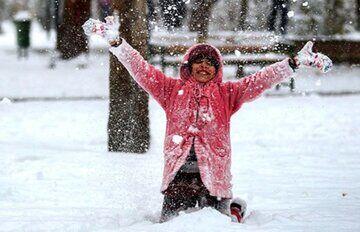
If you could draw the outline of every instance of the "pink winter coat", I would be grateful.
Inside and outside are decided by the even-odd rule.
[[[174,178],[181,166],[185,163],[193,142],[202,181],[209,191],[211,195],[223,198],[232,198],[230,169],[231,163],[230,128],[230,118],[244,103],[254,99],[273,85],[292,75],[293,71],[289,65],[287,59],[269,66],[254,74],[234,82],[222,82],[223,72],[222,64],[218,70],[215,78],[205,84],[198,83],[192,77],[187,62],[190,56],[197,51],[214,54],[221,64],[222,60],[220,52],[214,46],[203,44],[195,45],[188,50],[184,57],[180,70],[180,79],[170,78],[145,61],[141,55],[124,40],[120,46],[109,49],[127,69],[131,75],[141,87],[154,97],[165,111],[167,120],[164,147],[164,158],[165,162],[163,176],[162,191],[166,190],[169,184]]]

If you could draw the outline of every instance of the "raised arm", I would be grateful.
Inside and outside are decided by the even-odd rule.
[[[235,82],[229,82],[225,83],[224,87],[228,97],[229,105],[231,113],[236,112],[241,106],[244,103],[255,99],[267,89],[268,89],[274,85],[279,83],[292,75],[294,71],[292,67],[290,67],[289,58],[266,67],[256,73],[243,78],[239,81]]]
[[[140,53],[130,46],[125,40],[120,38],[118,29],[119,25],[114,16],[109,16],[105,18],[106,23],[98,20],[91,19],[91,18],[84,23],[83,27],[85,34],[89,36],[95,34],[107,40],[111,46],[110,50],[125,67],[138,84],[158,101],[163,108],[166,108],[166,103],[171,93],[173,86],[176,84],[177,80],[167,77],[153,66],[146,62],[144,58],[140,54]]]
[[[142,88],[156,99],[160,104],[164,108],[166,108],[166,103],[177,80],[166,76],[160,71],[150,64],[142,57],[138,51],[133,48],[123,39],[121,39],[122,42],[117,46],[112,46],[109,51],[116,56],[119,61],[123,64],[130,74],[134,79]]]
[[[267,89],[274,85],[291,76],[295,69],[301,65],[316,68],[322,72],[325,73],[331,70],[333,64],[330,58],[321,53],[312,52],[313,42],[309,41],[305,45],[297,54],[294,58],[288,58],[282,61],[269,66],[254,74],[247,77],[243,78],[238,82],[229,82],[224,85],[225,89],[225,96],[228,96],[230,112],[233,113],[237,111],[241,106],[245,102],[251,101],[257,97]]]

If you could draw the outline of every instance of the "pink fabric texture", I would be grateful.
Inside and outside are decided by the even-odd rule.
[[[253,100],[270,87],[291,76],[293,72],[288,63],[287,59],[269,66],[254,74],[233,82],[222,82],[223,72],[221,53],[216,48],[210,45],[201,44],[195,45],[188,50],[184,57],[180,70],[180,79],[170,78],[145,61],[141,55],[124,40],[120,46],[110,48],[110,50],[126,68],[139,85],[152,96],[153,96],[165,111],[167,120],[164,147],[164,166],[163,179],[161,191],[166,190],[169,184],[174,178],[177,172],[185,162],[193,142],[203,183],[207,188],[211,195],[223,198],[232,198],[231,172],[230,117],[241,108],[243,103]],[[199,52],[204,52],[210,55],[215,55],[220,64],[215,78],[205,84],[197,83],[191,75],[187,62],[190,56]]]

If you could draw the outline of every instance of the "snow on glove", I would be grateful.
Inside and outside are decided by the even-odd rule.
[[[298,59],[299,63],[308,66],[315,67],[325,73],[331,70],[332,66],[332,62],[330,58],[327,56],[323,54],[319,53],[315,53],[312,51],[313,43],[314,42],[308,41],[305,45],[298,53]]]
[[[100,36],[107,40],[110,43],[119,39],[119,33],[118,29],[119,27],[119,23],[115,21],[115,17],[113,16],[109,16],[105,18],[106,22],[102,22],[91,18],[86,21],[83,25],[82,27],[86,35],[89,36],[92,34],[95,34]]]

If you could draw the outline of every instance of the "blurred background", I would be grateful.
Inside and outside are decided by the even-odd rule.
[[[358,49],[352,42],[359,40],[360,21],[358,0],[345,1],[341,0],[311,0],[307,1],[301,0],[183,0],[176,1],[172,0],[159,1],[155,0],[135,1],[139,7],[132,10],[138,12],[137,16],[143,15],[147,25],[148,44],[155,45],[161,42],[166,43],[185,45],[190,43],[206,41],[221,44],[250,44],[262,39],[266,41],[266,45],[283,40],[290,42],[313,39],[319,42],[332,41],[335,45],[334,50],[335,60],[359,62],[359,54],[352,53],[353,57],[342,58],[337,56],[345,56],[341,50],[352,51]],[[40,29],[36,32],[47,34],[47,38],[56,42],[56,49],[61,52],[61,58],[72,58],[87,50],[86,42],[88,38],[83,35],[80,26],[90,17],[102,20],[107,16],[114,13],[122,16],[120,20],[125,21],[133,16],[128,12],[122,12],[131,6],[131,1],[89,0],[55,0],[51,1],[43,0],[0,0],[0,17],[2,37],[4,37],[4,33],[10,33],[17,16],[21,18],[25,10],[32,23],[32,30]],[[13,39],[9,37],[7,42],[2,38],[2,46],[6,43],[14,43]],[[33,47],[42,47],[36,43],[32,43]],[[97,44],[90,43],[90,47],[96,47]],[[45,50],[47,44],[42,44]],[[174,37],[171,41],[169,37]],[[338,50],[336,46],[341,46]]]

